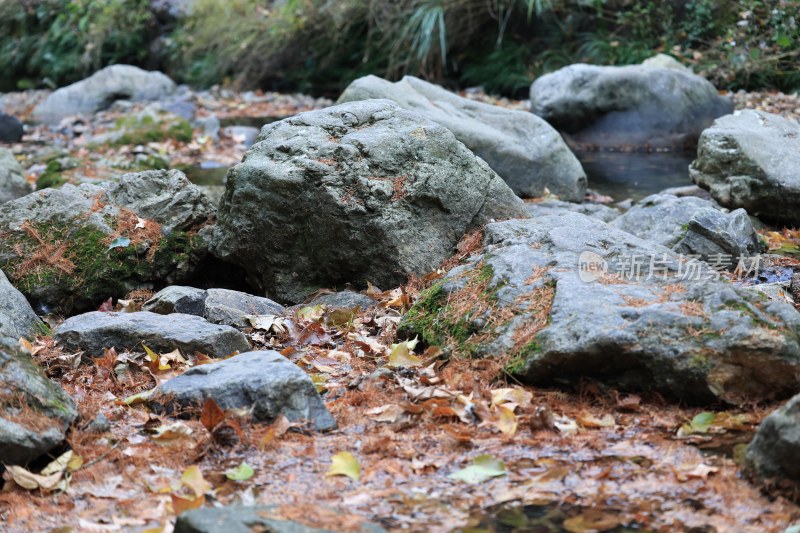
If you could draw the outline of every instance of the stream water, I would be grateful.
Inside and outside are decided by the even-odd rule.
[[[635,201],[668,188],[688,185],[692,184],[687,168],[696,156],[693,152],[634,153],[624,152],[583,152],[576,154],[587,175],[589,188],[620,201],[630,198]]]

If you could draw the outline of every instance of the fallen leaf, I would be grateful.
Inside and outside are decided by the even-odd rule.
[[[176,515],[179,515],[186,511],[199,508],[203,506],[205,502],[205,496],[203,495],[193,498],[188,498],[172,493],[174,494],[170,494],[172,502],[173,510]]]
[[[197,498],[199,498],[212,489],[212,485],[207,481],[204,478],[201,471],[197,465],[192,465],[183,472],[181,479],[182,485],[192,490]]]
[[[165,444],[175,440],[190,436],[192,432],[190,427],[180,422],[176,422],[168,425],[162,425],[153,429],[151,437],[154,440],[162,444]]]
[[[370,419],[379,422],[388,422],[392,423],[397,422],[400,417],[404,415],[406,411],[403,407],[395,404],[388,404],[383,406],[368,410],[365,413]]]
[[[492,411],[495,416],[493,423],[497,429],[507,436],[513,437],[517,429],[517,419],[513,410],[503,405],[494,405]]]
[[[128,237],[116,237],[110,244],[108,248],[109,251],[116,248],[125,248],[131,245],[131,241]]]
[[[410,347],[412,342],[417,343],[414,341],[409,341],[391,345],[391,352],[387,364],[387,366],[395,368],[400,367],[414,367],[421,366],[423,362],[422,360],[410,351],[414,348]]]
[[[346,476],[356,481],[360,480],[361,470],[359,462],[350,452],[343,451],[336,454],[331,458],[332,463],[326,475],[329,476],[338,476],[336,475]]]
[[[211,432],[226,416],[224,412],[213,398],[209,397],[204,401],[200,421],[207,431]]]
[[[254,469],[244,461],[240,465],[232,469],[228,469],[225,473],[226,477],[231,480],[238,481],[245,481],[253,477],[254,473]]]
[[[576,421],[581,427],[588,428],[613,428],[615,425],[615,421],[612,415],[607,414],[601,418],[597,418],[589,413],[583,412],[576,417]]]
[[[505,466],[503,461],[491,455],[485,454],[476,457],[470,466],[450,474],[448,477],[462,481],[471,484],[475,484],[483,482],[494,477],[502,476],[506,474]]]
[[[514,387],[512,388],[504,388],[491,391],[491,401],[492,405],[514,404],[514,407],[522,405],[529,405],[534,395],[531,392],[527,391],[520,387]]]

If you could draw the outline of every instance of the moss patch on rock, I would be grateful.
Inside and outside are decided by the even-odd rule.
[[[74,309],[92,306],[110,297],[118,298],[144,283],[152,282],[175,271],[178,265],[190,257],[194,249],[193,237],[186,232],[176,231],[164,236],[158,223],[138,218],[134,213],[121,208],[118,216],[111,222],[112,234],[90,224],[24,224],[23,231],[4,237],[0,243],[0,256],[12,257],[1,265],[16,287],[35,302],[54,292],[63,295],[62,311],[68,312]]]
[[[504,306],[498,302],[497,292],[504,286],[503,280],[495,280],[493,267],[484,259],[480,263],[445,282],[438,282],[423,292],[401,322],[400,329],[410,335],[419,335],[426,344],[439,346],[458,356],[473,357],[489,355],[501,361],[509,372],[514,372],[517,367],[521,368],[531,349],[540,349],[534,336],[549,323],[549,313],[555,294],[555,284],[550,280],[531,280],[532,288],[522,305]],[[487,353],[485,349],[511,326],[511,347],[496,353]]]
[[[173,139],[180,142],[191,142],[193,130],[190,123],[181,117],[165,113],[161,114],[146,114],[145,113],[120,118],[116,123],[115,130],[120,132],[120,136],[116,138],[110,143],[116,145],[131,145],[146,144],[152,142],[162,142],[168,139]]]

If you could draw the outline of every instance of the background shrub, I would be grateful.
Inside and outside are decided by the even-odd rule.
[[[523,96],[533,77],[571,63],[634,64],[658,52],[671,53],[725,89],[775,88],[790,91],[800,87],[800,3],[796,0],[225,0],[196,0],[190,14],[166,24],[151,13],[148,0],[0,0],[0,68],[9,75],[0,80],[0,91],[16,87],[66,84],[106,64],[124,62],[160,68],[176,79],[202,87],[221,82],[240,88],[265,88],[335,95],[354,78],[371,72],[392,79],[411,73],[448,86],[483,85],[488,91]]]

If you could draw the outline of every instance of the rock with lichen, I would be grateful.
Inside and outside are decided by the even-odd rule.
[[[720,274],[701,261],[690,260],[665,247],[641,239],[602,222],[576,213],[488,224],[482,252],[450,271],[444,279],[425,291],[404,318],[402,328],[410,338],[417,334],[428,344],[442,346],[462,355],[497,357],[506,364],[506,369],[522,380],[539,385],[574,383],[589,377],[622,389],[658,391],[668,397],[695,403],[757,401],[788,396],[800,390],[800,314],[790,304],[775,302],[720,279]]]
[[[148,284],[165,284],[184,279],[191,275],[207,250],[205,242],[195,233],[213,220],[215,210],[208,198],[179,171],[151,171],[124,175],[119,181],[98,184],[66,185],[58,189],[45,189],[0,206],[0,266],[15,286],[40,310],[68,313],[94,308],[109,297],[121,297],[132,290]]]

